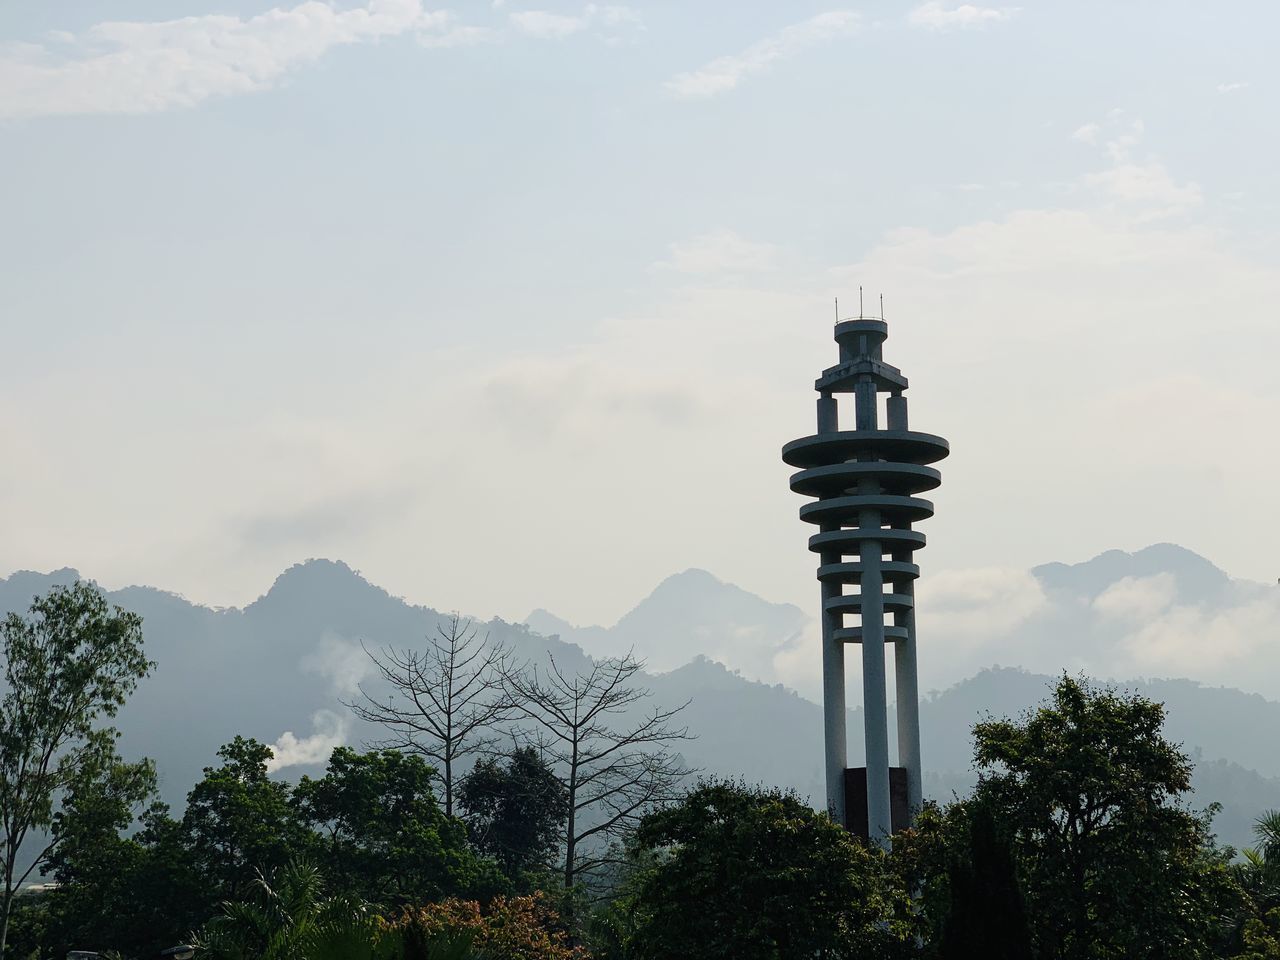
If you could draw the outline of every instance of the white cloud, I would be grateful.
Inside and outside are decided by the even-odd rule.
[[[850,35],[859,28],[860,16],[852,11],[830,11],[785,28],[777,34],[753,44],[737,55],[720,57],[694,71],[679,74],[666,83],[667,90],[675,96],[688,99],[707,98],[733,90],[747,77],[765,70],[773,64],[791,57],[810,47],[837,37]]]
[[[1245,89],[1251,85],[1246,81],[1240,81],[1238,82],[1226,82],[1218,84],[1216,88],[1218,93],[1223,94]]]
[[[16,45],[0,50],[0,117],[109,113],[143,113],[193,106],[211,98],[269,89],[297,67],[317,60],[333,48],[418,31],[427,42],[467,30],[454,25],[451,13],[424,11],[420,0],[372,0],[366,5],[343,10],[314,0],[289,8],[275,8],[247,19],[229,15],[213,14],[156,22],[101,22],[79,35],[61,34],[45,45]]]
[[[670,244],[670,258],[655,265],[683,273],[702,274],[752,272],[768,270],[776,265],[779,250],[773,245],[749,240],[729,229],[721,228],[693,238]]]
[[[300,738],[291,731],[285,731],[271,746],[273,757],[267,761],[268,773],[294,766],[326,763],[334,748],[346,744],[349,724],[347,717],[328,710],[318,710],[312,716],[313,734]]]
[[[509,15],[514,26],[529,35],[541,39],[557,39],[569,36],[586,28],[587,24],[587,16],[566,16],[537,10],[516,12]]]
[[[922,580],[918,588],[922,603],[927,605],[931,616],[943,619],[948,635],[972,638],[1006,634],[1023,624],[1046,606],[1047,599],[1039,582],[1028,571],[1006,568],[979,568],[943,571]]]
[[[1134,156],[1145,132],[1145,125],[1139,117],[1124,125],[1122,111],[1113,109],[1108,116],[1106,127],[1111,129],[1112,135],[1105,141],[1104,150],[1111,163],[1109,168],[1086,175],[1080,181],[1083,186],[1100,191],[1111,201],[1125,205],[1145,218],[1183,213],[1199,205],[1204,200],[1199,185],[1193,182],[1179,183],[1159,161],[1149,158],[1138,160]],[[1091,122],[1077,128],[1072,135],[1073,140],[1093,145],[1098,143],[1106,128],[1101,123]]]
[[[431,48],[448,48],[472,46],[496,41],[499,35],[490,28],[465,25],[447,27],[441,32],[421,32],[418,36],[419,44]]]
[[[1176,583],[1173,574],[1166,572],[1147,577],[1125,577],[1111,585],[1092,601],[1092,607],[1105,617],[1126,621],[1147,621],[1164,612],[1174,601],[1176,594]]]
[[[937,0],[932,0],[910,11],[908,21],[911,25],[937,30],[956,28],[971,28],[1008,20],[1021,9],[1014,7],[997,8],[963,4],[952,8]]]
[[[1159,614],[1136,624],[1119,645],[1137,670],[1166,675],[1183,675],[1225,684],[1274,697],[1280,694],[1274,682],[1279,667],[1277,643],[1280,639],[1280,590],[1265,588],[1257,591],[1237,590],[1241,595],[1221,607],[1202,604],[1172,605]]]
[[[1079,127],[1072,133],[1071,138],[1077,141],[1090,144],[1095,144],[1102,128],[1097,122],[1090,122]]]
[[[593,25],[601,25],[606,27],[639,26],[642,18],[635,10],[624,6],[588,4],[580,15],[563,15],[540,10],[519,11],[509,14],[509,19],[515,27],[529,36],[539,39],[562,39],[582,31]]]
[[[1143,208],[1150,216],[1181,213],[1200,204],[1203,198],[1200,187],[1194,182],[1178,183],[1160,162],[1151,162],[1146,164],[1121,164],[1107,170],[1088,175],[1084,182],[1100,189],[1114,200]]]
[[[377,672],[372,660],[358,640],[345,638],[331,633],[325,633],[313,651],[302,659],[299,665],[303,671],[320,675],[329,681],[331,692],[340,697],[346,698],[357,694],[361,681]]]

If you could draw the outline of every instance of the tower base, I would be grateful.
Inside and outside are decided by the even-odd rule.
[[[845,769],[844,776],[846,805],[845,825],[850,831],[864,840],[869,840],[866,767]],[[902,767],[889,767],[890,809],[892,829],[895,833],[907,828],[910,824],[910,812],[908,794],[907,770]]]

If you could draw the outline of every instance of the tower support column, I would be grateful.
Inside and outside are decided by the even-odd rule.
[[[847,827],[847,812],[845,786],[845,770],[847,766],[847,722],[845,656],[844,643],[834,635],[840,619],[838,614],[827,611],[825,602],[832,597],[840,595],[840,584],[825,581],[821,583],[822,615],[824,742],[827,810],[835,821]],[[838,562],[840,556],[822,555],[822,562]]]
[[[835,821],[846,826],[845,769],[847,765],[847,721],[845,658],[844,644],[834,634],[840,625],[840,616],[827,610],[827,600],[842,593],[839,581],[821,581],[821,611],[824,726],[824,750],[827,810]],[[828,394],[822,394],[817,401],[817,431],[819,435],[836,433],[838,429],[838,409],[836,400]],[[840,554],[820,554],[822,563],[838,563]]]
[[[881,542],[865,539],[861,544],[862,644],[864,731],[866,763],[868,838],[874,843],[887,848],[892,831],[889,768],[883,594],[883,580],[881,566]]]
[[[914,581],[907,580],[895,586],[895,590],[912,598],[912,604],[899,618],[899,624],[906,628],[906,638],[895,642],[895,684],[899,765],[906,769],[908,810],[913,821],[923,803],[919,710],[918,676],[914,600]]]

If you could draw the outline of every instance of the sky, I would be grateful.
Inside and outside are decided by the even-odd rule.
[[[818,593],[780,446],[814,429],[813,379],[834,361],[833,310],[883,309],[891,330],[884,357],[911,378],[912,426],[951,440],[923,570],[992,598],[1034,564],[1171,541],[1201,553],[1237,577],[1275,583],[1280,461],[1280,206],[1273,48],[1280,8],[1263,3],[786,3],[533,4],[236,0],[67,0],[0,7],[0,572],[72,566],[109,587],[149,583],[212,605],[241,605],[260,595],[286,566],[312,556],[341,559],[410,601],[517,620],[541,606],[577,623],[612,623],[667,574],[697,566],[772,600],[814,607]]]

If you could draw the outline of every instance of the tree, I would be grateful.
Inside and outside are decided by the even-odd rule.
[[[491,644],[487,635],[482,638],[469,620],[463,621],[455,612],[449,620],[447,628],[437,623],[435,636],[429,636],[426,651],[389,648],[369,654],[390,692],[379,698],[361,687],[362,700],[347,704],[359,718],[388,728],[393,735],[376,746],[415,752],[433,761],[442,783],[445,815],[453,817],[455,774],[460,761],[488,751],[496,741],[490,730],[507,712],[501,694],[501,677],[508,653],[501,645]]]
[[[261,875],[284,866],[290,859],[308,854],[312,835],[300,824],[289,801],[290,785],[268,778],[267,763],[273,755],[271,748],[257,741],[238,736],[217,751],[224,764],[204,769],[204,778],[191,789],[182,823],[196,868],[217,898],[235,900]]]
[[[1019,864],[1037,957],[1066,959],[1106,956],[1133,958],[1201,957],[1207,955],[1231,888],[1224,858],[1212,845],[1207,820],[1183,808],[1178,797],[1190,787],[1191,764],[1185,753],[1160,735],[1165,712],[1159,703],[1063,676],[1046,704],[1016,720],[991,720],[975,725],[975,758],[980,774],[973,801],[984,806],[1011,841]]]
[[[1280,960],[1280,811],[1269,810],[1256,820],[1254,833],[1258,841],[1258,847],[1243,849],[1241,861],[1232,865],[1232,873],[1241,891],[1240,908],[1232,919],[1231,929],[1232,953],[1236,960]]]
[[[406,911],[395,920],[393,927],[403,938],[406,960],[436,960],[437,952],[432,948],[443,938],[456,939],[460,936],[474,946],[478,960],[590,960],[584,948],[573,945],[558,915],[541,893],[526,896],[495,897],[484,912],[478,902],[453,898]]]
[[[102,749],[83,765],[67,789],[51,826],[52,848],[47,860],[48,873],[57,884],[50,894],[48,944],[54,945],[58,953],[90,947],[133,951],[138,945],[137,908],[132,881],[147,853],[141,842],[121,835],[133,825],[142,806],[155,796],[157,780],[154,766],[149,760],[126,764],[115,754],[113,738],[103,738]]]
[[[305,861],[291,861],[269,875],[259,875],[241,899],[224,903],[221,914],[208,922],[196,937],[196,945],[208,960],[392,960],[400,955],[400,937],[388,929],[369,905],[350,895],[328,896],[320,870]]]
[[[72,585],[55,587],[45,596],[35,598],[26,617],[11,612],[0,625],[4,659],[4,696],[0,704],[0,825],[3,829],[3,901],[0,905],[0,956],[4,953],[14,895],[21,883],[45,861],[53,841],[48,842],[20,868],[19,853],[27,839],[51,826],[58,797],[72,784],[84,765],[102,750],[102,738],[110,735],[94,729],[100,718],[113,716],[153,665],[143,654],[141,617],[109,604],[95,586],[78,581]]]
[[[941,953],[944,958],[984,957],[990,960],[1032,960],[1031,936],[1024,900],[1016,874],[1016,866],[1008,839],[1000,835],[990,811],[981,805],[974,804],[964,811],[967,823],[961,846],[949,859],[947,871],[950,897],[949,910],[942,928]]]
[[[536,666],[506,671],[505,680],[510,707],[527,726],[524,734],[537,742],[563,784],[568,810],[562,834],[564,888],[571,891],[582,874],[606,861],[603,853],[609,840],[617,838],[654,807],[675,798],[680,783],[690,771],[672,749],[672,744],[689,737],[687,730],[669,725],[687,703],[671,709],[657,709],[635,718],[640,704],[651,695],[647,689],[629,685],[642,665],[630,656],[593,661],[584,674],[563,672],[550,653],[545,670]]]
[[[519,886],[526,886],[531,877],[551,868],[568,815],[568,798],[565,786],[532,746],[514,748],[505,765],[494,759],[481,760],[460,783],[459,799],[473,844],[481,852],[496,859],[508,879]]]
[[[748,787],[730,782],[703,782],[676,805],[646,816],[635,833],[633,853],[655,857],[656,865],[639,880],[630,907],[636,924],[629,954],[643,960],[697,957],[701,960],[784,960],[800,957],[883,959],[906,955],[909,941],[908,895],[895,881],[886,855],[863,844],[823,813],[818,813],[792,793]]]
[[[340,746],[331,755],[324,778],[303,777],[295,789],[292,801],[301,821],[322,834],[320,857],[329,877],[338,888],[383,905],[402,905],[480,890],[489,892],[500,883],[492,865],[479,861],[467,846],[464,824],[443,814],[432,790],[434,772],[422,757],[385,749],[362,754]]]

